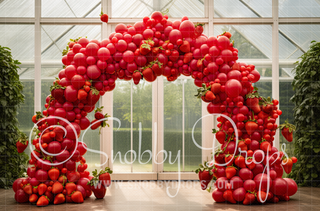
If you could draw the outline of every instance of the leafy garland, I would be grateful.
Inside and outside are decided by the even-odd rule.
[[[295,104],[294,113],[296,132],[294,138],[295,154],[299,160],[292,172],[289,176],[296,180],[299,186],[316,186],[320,187],[320,132],[319,134],[320,126],[320,109],[319,105],[320,101],[320,75],[319,71],[320,63],[320,42],[312,41],[310,48],[307,52],[300,57],[300,61],[296,62],[297,65],[294,70],[295,70],[296,74],[292,83],[293,88],[295,92],[291,100]]]
[[[13,59],[9,48],[0,46],[0,68],[1,72],[0,77],[0,119],[1,117],[0,127],[0,188],[9,188],[17,178],[21,177],[26,170],[26,166],[28,157],[25,153],[18,154],[16,146],[16,142],[21,138],[21,133],[18,128],[17,110],[24,101],[24,95],[22,94],[23,86],[19,80],[18,69],[18,61]]]

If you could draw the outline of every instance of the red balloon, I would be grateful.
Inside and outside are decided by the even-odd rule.
[[[239,96],[242,91],[242,86],[240,82],[238,80],[234,79],[231,79],[227,81],[225,85],[225,90],[228,96],[232,98]]]

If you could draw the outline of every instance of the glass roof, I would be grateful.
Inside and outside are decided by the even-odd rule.
[[[180,17],[184,16],[193,17],[204,17],[204,4],[203,0],[133,0],[129,1],[125,0],[112,0],[112,17],[127,18],[148,16],[155,10],[159,10],[164,11],[169,8],[168,17]],[[86,36],[90,39],[96,39],[100,40],[101,34],[101,25],[41,25],[41,41],[42,61],[53,60],[60,60],[62,51],[65,47],[70,38],[76,38],[80,36]],[[307,50],[312,40],[320,41],[320,25],[292,24],[285,25],[279,24],[279,59],[291,59],[295,60]],[[11,47],[14,58],[23,61],[34,61],[34,25],[12,24],[2,24],[0,27],[0,45]],[[98,17],[101,10],[101,5],[100,0],[58,0],[54,1],[46,0],[42,0],[42,17]],[[214,0],[215,12],[215,17],[271,17],[272,0]],[[232,25],[231,28],[245,39],[264,56],[260,57],[266,59],[272,59],[272,38],[271,33],[272,29],[271,25]],[[320,17],[320,0],[279,0],[279,17]],[[30,17],[34,16],[34,0],[0,0],[0,17]],[[226,26],[220,25],[214,25],[214,35],[221,34]],[[30,68],[22,72],[23,76],[31,75],[32,68]]]

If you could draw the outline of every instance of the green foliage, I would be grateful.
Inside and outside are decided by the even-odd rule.
[[[294,139],[295,153],[297,155],[298,161],[292,172],[289,176],[298,181],[298,184],[302,186],[316,186],[320,187],[320,141],[319,143],[320,135],[319,131],[320,129],[320,109],[319,105],[320,101],[320,76],[319,72],[320,62],[320,42],[313,41],[308,51],[300,57],[301,60],[296,64],[298,64],[295,69],[296,75],[291,85],[294,87],[295,93],[291,99],[295,105],[294,112],[295,124],[297,128]]]
[[[13,59],[9,48],[0,46],[0,68],[1,72],[0,77],[0,117],[1,121],[0,126],[0,157],[1,155],[0,164],[0,188],[6,188],[10,187],[15,179],[21,177],[25,171],[25,167],[28,157],[25,153],[21,154],[18,153],[15,145],[19,137],[20,132],[18,128],[17,110],[24,100],[24,95],[21,93],[23,88],[22,84],[19,80],[18,70],[17,72],[19,62]]]

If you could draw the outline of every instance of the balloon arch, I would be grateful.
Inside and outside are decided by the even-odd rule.
[[[282,179],[283,169],[289,173],[295,160],[273,147],[274,136],[278,127],[276,120],[282,112],[278,108],[278,100],[262,97],[252,85],[261,79],[254,65],[238,62],[238,51],[235,47],[230,33],[226,32],[216,37],[208,37],[203,34],[203,27],[201,23],[195,24],[185,17],[178,21],[169,21],[168,16],[155,11],[150,18],[146,17],[133,25],[118,24],[108,38],[102,41],[79,38],[69,42],[62,58],[63,68],[51,88],[51,94],[46,99],[45,110],[36,114],[31,120],[36,123],[34,137],[31,144],[32,151],[27,172],[29,178],[18,178],[13,185],[16,202],[33,202],[40,206],[70,202],[81,203],[93,193],[98,198],[103,198],[111,180],[109,167],[100,172],[94,171],[92,177],[88,171],[84,155],[87,149],[84,143],[78,141],[81,131],[89,128],[93,130],[107,125],[106,121],[109,116],[102,114],[101,109],[95,110],[95,119],[91,122],[86,115],[93,111],[100,97],[115,88],[117,79],[132,80],[137,85],[142,79],[152,83],[161,75],[166,77],[168,81],[174,81],[181,75],[192,76],[194,83],[198,88],[198,97],[208,103],[207,108],[209,113],[219,113],[224,114],[218,118],[218,129],[215,136],[222,148],[214,154],[214,162],[206,163],[196,170],[203,190],[214,188],[212,198],[217,202],[225,202],[246,204],[285,201],[298,190],[296,183],[290,179]],[[288,123],[285,127],[291,127]]]

